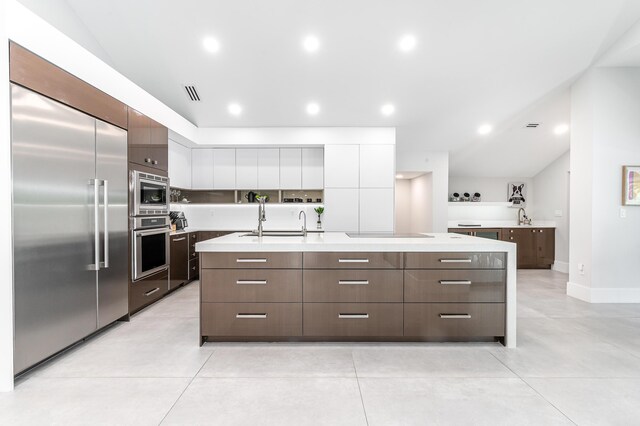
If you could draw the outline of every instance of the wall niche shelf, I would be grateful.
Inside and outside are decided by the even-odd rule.
[[[261,195],[268,195],[267,204],[282,204],[307,205],[314,204],[319,205],[324,202],[324,190],[253,190],[249,189],[241,190],[195,190],[172,187],[170,202],[176,204],[211,204],[240,205],[255,204],[248,201],[247,193],[252,192]]]
[[[512,203],[508,202],[471,202],[462,201],[458,202],[449,202],[448,204],[450,207],[453,206],[493,206],[512,207]]]

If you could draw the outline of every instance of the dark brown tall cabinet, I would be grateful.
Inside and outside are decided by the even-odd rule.
[[[164,171],[168,171],[168,129],[155,121],[133,109],[129,107],[128,112],[128,150],[129,162],[145,166]]]
[[[198,232],[185,232],[175,234],[170,237],[170,287],[172,290],[182,285],[197,279],[199,274],[199,259],[195,250],[195,244],[199,241]]]
[[[508,228],[503,230],[501,238],[505,241],[517,243],[517,264],[518,268],[539,269],[549,269],[554,262],[555,256],[555,228]]]

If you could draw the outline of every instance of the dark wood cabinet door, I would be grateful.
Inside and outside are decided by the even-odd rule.
[[[128,112],[128,135],[127,139],[128,143],[128,160],[130,162],[151,167],[151,160],[149,151],[151,139],[150,126],[150,122],[149,118],[129,107]]]
[[[147,147],[148,157],[152,163],[146,164],[156,169],[168,171],[168,146],[152,146]]]
[[[510,242],[515,242],[517,245],[517,268],[535,268],[537,263],[536,235],[534,229],[526,228],[513,228],[509,230]]]
[[[554,263],[555,257],[555,228],[542,228],[540,229],[536,229],[535,236],[537,259],[537,267],[544,268],[549,268]]]
[[[189,268],[188,252],[189,242],[188,233],[173,235],[170,238],[170,287],[173,289],[187,282],[189,278],[188,266]]]
[[[150,144],[154,146],[163,146],[168,147],[168,128],[153,120],[149,119],[150,133]]]

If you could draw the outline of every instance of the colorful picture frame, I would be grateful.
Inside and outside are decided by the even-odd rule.
[[[623,166],[622,193],[622,205],[636,205],[640,206],[640,166]]]

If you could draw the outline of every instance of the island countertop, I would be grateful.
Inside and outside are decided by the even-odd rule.
[[[274,236],[262,237],[245,236],[245,232],[240,232],[196,243],[196,252],[336,252],[340,251],[369,252],[424,252],[455,251],[478,252],[504,252],[509,253],[510,257],[515,255],[516,244],[508,242],[486,239],[450,233],[429,233],[427,238],[386,237],[380,238],[353,238],[341,232],[309,233],[306,237],[298,236],[290,236],[278,237]]]

